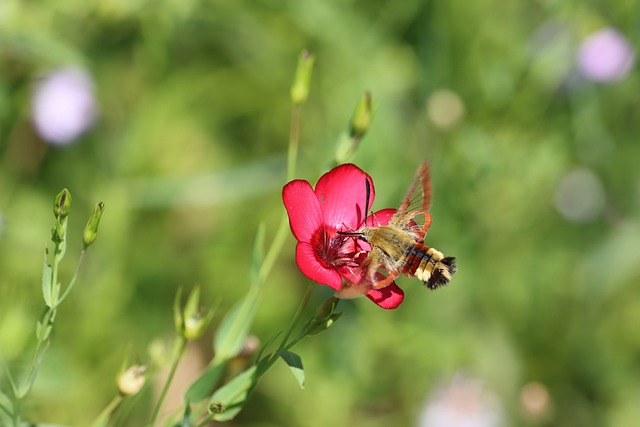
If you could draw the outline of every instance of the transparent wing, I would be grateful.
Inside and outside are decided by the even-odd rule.
[[[431,188],[429,172],[429,163],[426,161],[421,164],[417,170],[413,180],[401,204],[398,209],[398,213],[401,215],[408,211],[417,210],[428,211],[431,203]]]
[[[402,202],[394,215],[389,221],[390,224],[399,227],[409,227],[413,228],[423,236],[430,225],[431,220],[430,215],[427,211],[430,207],[431,201],[431,188],[428,162],[426,161],[421,164],[417,170],[413,180]]]

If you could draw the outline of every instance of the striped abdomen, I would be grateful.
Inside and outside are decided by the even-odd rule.
[[[401,272],[408,276],[414,276],[423,281],[429,289],[435,289],[441,286],[449,284],[452,275],[456,272],[455,257],[446,257],[440,252],[433,248],[429,248],[421,243],[418,243],[406,249],[404,255],[406,262]]]

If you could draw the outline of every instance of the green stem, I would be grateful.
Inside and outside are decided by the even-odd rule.
[[[29,393],[37,375],[41,362],[48,347],[47,342],[47,338],[42,339],[39,338],[30,364],[29,369],[24,381],[18,389],[15,395],[16,401],[23,399]],[[42,328],[47,328],[48,326],[43,321]],[[49,308],[43,317],[44,320],[47,316],[46,315],[50,310]],[[52,323],[54,314],[50,316]]]
[[[310,284],[307,289],[303,298],[292,321],[291,325],[289,329],[286,333],[281,342],[279,349],[283,349],[287,346],[287,342],[291,334],[297,325],[302,314],[308,302],[312,291],[315,285]]]
[[[259,270],[258,277],[259,283],[264,283],[275,263],[280,253],[286,239],[289,226],[288,216],[286,214],[282,217],[277,231],[267,253]]]
[[[287,181],[292,181],[295,177],[298,152],[299,140],[300,116],[301,111],[300,106],[294,106],[291,115],[291,123],[288,149],[287,170]]]
[[[288,228],[288,217],[285,213],[282,218],[275,236],[260,268],[258,276],[259,283],[264,283],[274,264],[283,246],[286,239]],[[287,164],[287,181],[293,180],[296,174],[296,169],[298,153],[300,120],[300,106],[294,106],[291,115],[291,122],[289,140]]]
[[[155,407],[151,420],[150,424],[152,427],[155,426],[160,409],[165,398],[178,366],[179,362],[183,355],[186,348],[187,339],[180,337],[179,340],[178,345],[175,351],[175,356],[169,373]]]
[[[52,305],[55,307],[59,306],[67,297],[74,286],[77,278],[86,253],[86,248],[83,248],[80,254],[78,262],[73,276],[63,294],[58,301],[56,305]]]
[[[92,424],[93,427],[100,427],[106,425],[106,421],[110,418],[111,414],[115,411],[123,400],[123,396],[118,393],[99,415]]]

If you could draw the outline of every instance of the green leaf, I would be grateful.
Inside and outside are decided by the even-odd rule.
[[[43,295],[45,303],[48,307],[52,307],[52,293],[51,295],[52,287],[52,267],[48,264],[47,259],[48,253],[48,249],[45,249],[44,262],[43,268],[42,283],[42,287]]]
[[[220,412],[213,414],[212,419],[219,421],[227,421],[232,419],[241,411],[254,388],[259,377],[258,365],[254,365],[233,379],[215,392],[209,402],[209,407],[213,407],[220,408]]]
[[[214,359],[214,363],[219,363],[236,356],[242,348],[253,320],[257,305],[259,293],[259,286],[253,286],[249,291],[224,318],[221,323],[214,341],[214,348],[215,354]]]
[[[179,427],[191,427],[192,425],[190,418],[191,412],[191,405],[188,403],[185,404],[185,409],[183,417],[182,422]]]
[[[282,359],[289,367],[300,387],[304,389],[305,378],[302,360],[298,354],[289,351],[283,350],[279,350],[278,354]]]
[[[263,264],[264,256],[264,247],[266,226],[262,221],[258,227],[256,234],[252,256],[251,268],[251,272],[250,277],[253,283],[258,283],[259,273],[261,268]]]
[[[326,330],[334,324],[336,320],[340,318],[344,313],[340,312],[338,313],[334,313],[327,319],[321,322],[310,322],[308,326],[305,329],[306,335],[315,335],[320,333]]]
[[[264,353],[275,341],[284,331],[282,330],[276,334],[269,339],[265,344],[263,344],[256,358],[256,363],[259,363],[262,359]]]
[[[13,404],[10,398],[5,394],[0,391],[0,425],[3,426],[7,425],[11,425],[12,421],[13,408]]]
[[[208,368],[189,388],[185,395],[185,400],[191,402],[198,402],[204,399],[211,394],[211,393],[223,374],[227,365],[226,361],[221,363],[215,364]]]

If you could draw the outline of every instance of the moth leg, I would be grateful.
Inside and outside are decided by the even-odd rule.
[[[387,277],[382,280],[375,282],[372,283],[372,287],[375,289],[380,289],[385,287],[391,284],[395,278],[397,278],[399,274],[399,272],[390,272]]]

